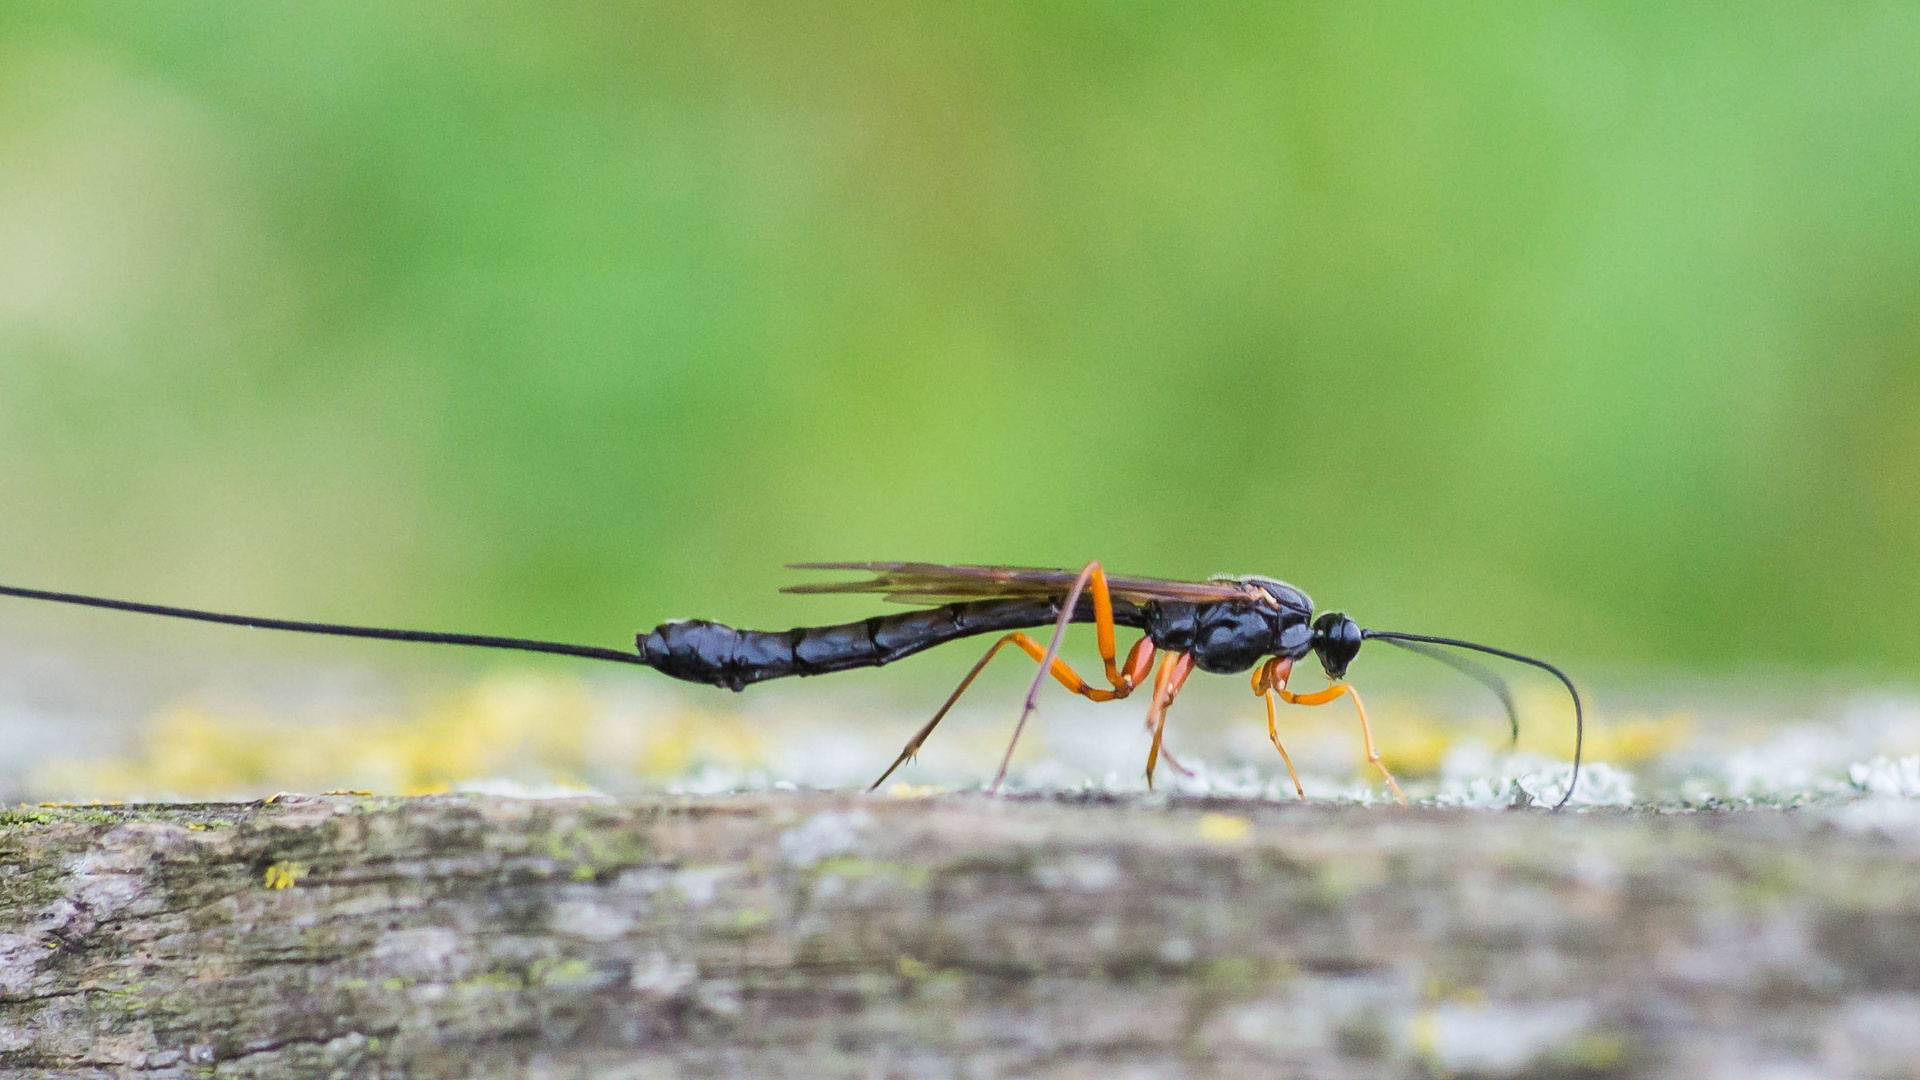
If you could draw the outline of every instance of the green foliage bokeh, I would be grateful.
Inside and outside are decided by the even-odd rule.
[[[1920,670],[1920,16],[1910,4],[897,4],[882,0],[656,3],[75,4],[33,1],[0,10],[0,580],[297,615],[616,641],[662,617],[697,614],[781,627],[860,609],[776,595],[788,560],[881,558],[1108,566],[1167,577],[1251,570],[1285,577],[1375,626],[1479,636],[1571,658],[1708,667],[1778,661]]]

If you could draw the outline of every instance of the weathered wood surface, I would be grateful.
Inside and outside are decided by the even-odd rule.
[[[1654,815],[1293,807],[1223,801],[1159,803],[778,794],[707,799],[587,800],[284,798],[272,804],[16,809],[0,835],[0,1064],[13,1076],[620,1076],[1064,1077],[1542,1075],[1581,1076],[1920,1075],[1920,848],[1791,812]]]

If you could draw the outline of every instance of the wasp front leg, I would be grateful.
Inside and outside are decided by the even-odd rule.
[[[1284,688],[1291,670],[1292,660],[1284,657],[1276,657],[1255,670],[1252,682],[1253,693],[1264,698],[1266,706],[1270,738],[1282,758],[1300,800],[1306,801],[1303,787],[1289,756],[1278,738],[1276,708],[1276,693]]]
[[[1380,760],[1380,755],[1371,734],[1370,726],[1364,705],[1356,690],[1346,682],[1335,682],[1324,690],[1306,694],[1294,694],[1281,687],[1274,691],[1281,699],[1291,704],[1310,706],[1324,705],[1343,696],[1350,697],[1355,704],[1362,730],[1368,762],[1379,770],[1396,799],[1404,806],[1408,803],[1392,774]]]

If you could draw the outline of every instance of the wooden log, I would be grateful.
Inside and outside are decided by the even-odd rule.
[[[249,804],[25,808],[7,813],[0,840],[0,1062],[11,1076],[1073,1077],[1547,1075],[1728,1076],[1781,1067],[1799,1075],[1913,1075],[1920,1067],[1920,879],[1915,844],[1785,811],[1691,814],[1448,811],[1104,797],[895,799],[779,792],[723,798],[573,799],[294,797]]]

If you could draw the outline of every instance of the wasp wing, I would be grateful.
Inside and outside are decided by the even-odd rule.
[[[953,565],[907,562],[833,562],[790,564],[789,569],[859,571],[873,575],[863,580],[811,583],[786,587],[782,592],[802,594],[882,594],[889,601],[912,604],[938,604],[957,601],[1033,596],[1065,597],[1080,574],[1078,570],[1002,566]],[[1182,582],[1150,578],[1107,575],[1109,591],[1114,598],[1140,604],[1155,599],[1199,603],[1248,598],[1246,587],[1235,581]]]

